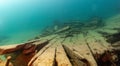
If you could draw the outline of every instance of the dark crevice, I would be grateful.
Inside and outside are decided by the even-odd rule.
[[[85,39],[86,44],[90,51],[94,59],[97,63],[98,66],[98,62],[97,61],[99,60],[97,60],[95,55],[92,50],[88,42],[87,43],[88,38]],[[88,35],[88,34],[89,33],[85,34]]]
[[[96,62],[97,62],[97,59],[96,59],[92,50],[88,42],[87,41],[87,37],[85,40],[86,44],[90,51],[92,55]],[[87,34],[86,33],[86,35],[87,35]]]
[[[48,40],[47,42],[37,45],[36,49],[38,50],[36,51],[39,51],[50,42]]]
[[[52,66],[58,66],[58,62],[56,60],[56,55],[57,49],[55,47],[55,52],[54,61],[54,65]]]

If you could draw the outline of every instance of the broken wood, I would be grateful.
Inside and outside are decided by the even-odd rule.
[[[54,47],[50,48],[52,47],[49,48],[42,54],[36,59],[32,65],[33,66],[52,66],[56,63],[54,63],[55,59],[55,48]]]
[[[63,28],[58,30],[59,31],[54,32],[56,33],[60,33],[65,32],[71,28],[68,26],[67,26]]]
[[[54,39],[50,41],[49,44],[44,47],[39,51],[37,53],[34,57],[33,55],[33,58],[29,61],[28,66],[32,66],[33,63],[43,52],[56,42],[57,39]]]
[[[35,42],[37,41],[33,41],[31,42],[20,44],[14,45],[2,46],[0,48],[0,55],[9,53],[17,51],[24,50],[24,49],[32,47],[34,42]],[[43,42],[43,43],[47,42],[47,40]],[[40,44],[42,44],[41,42]]]
[[[74,51],[73,53],[73,50],[68,46],[63,45],[66,52],[69,57],[70,60],[73,66],[90,66],[89,62],[82,56],[77,52]]]
[[[60,66],[72,66],[72,65],[69,60],[64,50],[64,49],[61,44],[57,46],[56,53],[56,62],[57,64],[55,65]]]

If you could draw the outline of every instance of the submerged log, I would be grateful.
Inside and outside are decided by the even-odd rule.
[[[14,45],[2,46],[0,48],[0,55],[9,53],[20,50],[26,45],[24,44],[20,45]]]
[[[30,48],[35,45],[32,44],[38,41],[38,40],[34,41],[31,41],[26,43],[13,45],[1,46],[0,49],[0,55],[10,53],[17,51],[24,50],[25,48],[25,50]],[[47,41],[48,40],[44,41],[47,42]],[[40,42],[40,44],[41,44],[41,43]]]
[[[58,30],[59,31],[54,32],[57,33],[61,33],[66,31],[70,29],[70,26],[67,26],[63,28]]]
[[[57,66],[72,66],[72,65],[69,60],[65,52],[63,47],[60,45],[57,47],[56,54],[56,60]]]

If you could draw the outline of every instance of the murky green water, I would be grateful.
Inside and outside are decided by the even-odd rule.
[[[40,35],[41,31],[47,26],[49,26],[53,24],[57,21],[64,23],[65,21],[78,20],[82,21],[84,22],[93,17],[99,17],[105,20],[105,19],[113,16],[117,14],[119,14],[120,10],[120,0],[0,0],[0,45],[13,44],[24,42],[25,42],[28,40],[32,39],[36,36]]]

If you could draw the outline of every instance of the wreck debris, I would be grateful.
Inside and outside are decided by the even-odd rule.
[[[70,28],[71,27],[67,26],[63,28],[55,32],[55,33],[59,33],[64,32],[70,29]]]
[[[63,47],[61,46],[63,45],[61,45],[57,47],[56,52],[56,60],[57,66],[72,66],[72,65],[69,60],[65,52]]]
[[[54,64],[55,59],[54,61],[55,53],[55,48],[48,48],[46,51],[35,60],[32,66],[53,66]]]
[[[34,55],[30,61],[29,60],[28,66],[32,66],[33,63],[41,54],[53,44],[55,44],[53,43],[57,40],[55,39],[53,39],[49,44],[44,47],[39,51],[35,54],[37,55]]]
[[[110,51],[106,51],[102,54],[97,54],[96,52],[95,56],[97,60],[98,66],[116,66],[116,63],[114,63],[118,60],[116,60],[117,56],[112,52]]]
[[[97,29],[97,28],[105,26],[104,25],[104,24],[103,20],[99,17],[95,17],[91,18],[89,21],[85,22],[82,22],[78,20],[69,21],[67,22],[63,22],[63,24],[58,23],[54,23],[54,25],[49,27],[46,27],[41,35],[42,37],[54,34],[59,34],[63,32],[63,34],[67,32],[70,33],[75,34],[84,33],[88,31],[89,30]],[[58,22],[60,21],[55,21]]]
[[[27,47],[30,47],[32,43],[33,43],[35,42],[39,40],[32,40],[34,41],[30,41],[26,43],[20,44],[11,45],[5,46],[1,46],[0,49],[0,55],[3,54],[5,54],[13,52],[22,50]]]
[[[75,21],[67,22],[61,25],[55,24],[54,26],[46,28],[44,32],[42,33],[40,37],[34,37],[36,38],[32,41],[28,41],[30,42],[15,45],[3,46],[0,47],[0,54],[3,55],[5,54],[5,56],[11,56],[11,58],[8,58],[8,62],[3,64],[7,66],[11,66],[8,64],[12,63],[13,65],[14,66],[120,66],[120,46],[120,42],[119,38],[120,34],[115,32],[117,32],[118,31],[113,32],[112,33],[113,29],[107,29],[103,26],[106,26],[101,18],[94,18],[87,22],[86,23],[79,21]],[[2,61],[0,59],[0,65]],[[102,26],[104,28],[99,28]],[[117,28],[118,30],[118,27]],[[107,30],[109,31],[106,31]]]

